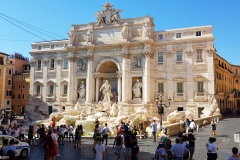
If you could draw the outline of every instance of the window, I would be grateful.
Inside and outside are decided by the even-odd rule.
[[[12,71],[10,70],[8,70],[8,74],[11,75]]]
[[[49,94],[53,94],[54,86],[52,84],[50,87]]]
[[[37,63],[37,69],[40,69],[41,67],[41,60],[38,60]]]
[[[8,80],[8,85],[11,85],[11,80]]]
[[[22,80],[22,76],[20,74],[19,78],[20,82]]]
[[[0,75],[1,77],[1,73],[2,73],[0,68]]]
[[[23,95],[22,93],[22,99],[26,98],[25,97],[24,93]]]
[[[66,57],[64,60],[64,69],[67,69],[68,67],[68,59]]]
[[[22,85],[23,90],[25,87],[25,85]]]
[[[8,90],[7,89],[6,96],[12,96],[12,91]]]
[[[181,63],[182,59],[182,51],[177,51],[177,61],[179,62],[180,61]]]
[[[197,49],[197,58],[196,56],[197,60],[198,61],[202,61],[203,60],[202,55],[202,49]]]
[[[158,93],[164,93],[164,83],[158,83]]]
[[[197,82],[198,84],[198,92],[204,92],[204,82],[202,81]]]
[[[40,95],[40,85],[36,86],[36,94],[39,95]]]
[[[238,70],[236,68],[236,74],[238,74]]]
[[[176,38],[181,38],[181,33],[176,33]]]
[[[9,99],[7,102],[7,105],[11,104],[10,103]]]
[[[20,108],[20,105],[18,105],[18,108]]]
[[[13,94],[12,97],[12,99],[15,99],[15,94]]]
[[[3,57],[0,57],[0,65],[3,65]]]
[[[183,107],[178,107],[178,111],[183,111]]]
[[[183,93],[183,82],[177,82],[177,93]]]
[[[54,45],[51,45],[51,49],[54,49]]]
[[[196,36],[201,36],[201,31],[196,31]]]
[[[68,89],[68,85],[64,85],[64,87],[63,94],[67,94]]]
[[[42,48],[42,46],[38,46],[38,50],[41,50]]]
[[[158,35],[158,40],[163,40],[163,35]]]
[[[236,79],[236,83],[238,83],[238,79]]]
[[[19,89],[21,89],[21,86],[19,84]]]
[[[50,68],[53,69],[54,69],[54,64],[55,60],[53,59],[52,59],[50,64]]]
[[[163,52],[158,52],[158,62],[162,63],[163,61]]]
[[[18,95],[18,99],[21,99],[21,95],[19,93]]]
[[[25,80],[25,76],[23,76],[23,80]]]

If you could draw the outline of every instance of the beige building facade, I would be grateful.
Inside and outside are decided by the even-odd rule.
[[[215,95],[214,62],[215,49],[213,45],[214,37],[212,34],[213,26],[204,26],[158,31],[153,30],[155,26],[153,17],[148,16],[136,18],[119,19],[121,10],[114,10],[114,13],[106,6],[104,10],[105,18],[100,15],[104,12],[97,12],[97,22],[93,23],[72,25],[68,34],[70,39],[56,41],[38,42],[32,44],[31,56],[30,87],[29,108],[49,114],[61,108],[67,109],[75,107],[77,103],[81,106],[93,106],[103,99],[103,94],[100,88],[107,79],[111,87],[112,101],[122,105],[122,113],[127,115],[135,112],[134,110],[139,107],[146,107],[151,114],[156,115],[157,108],[155,102],[155,98],[160,92],[164,93],[163,102],[165,103],[169,96],[172,100],[169,108],[165,109],[165,116],[175,110],[189,110],[195,117],[199,117],[203,108],[209,105],[208,100],[209,95]],[[79,91],[83,84],[84,90]],[[134,86],[138,86],[136,91]]]

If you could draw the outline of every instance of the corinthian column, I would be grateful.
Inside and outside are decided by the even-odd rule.
[[[88,61],[88,68],[87,72],[86,87],[86,103],[92,103],[93,99],[93,74],[92,76],[93,68],[92,70],[93,66],[93,59],[92,50],[89,50],[88,53],[88,57],[87,55]]]
[[[129,67],[130,63],[129,61],[130,57],[130,56],[129,52],[128,52],[126,47],[123,47],[123,52],[122,56],[123,54],[122,67],[122,102],[124,103],[128,103],[129,99],[129,88],[131,88],[130,84],[129,83],[129,79],[130,65]]]
[[[122,92],[121,94],[122,87],[121,89],[122,86],[121,85],[121,77],[122,76],[118,75],[118,102],[121,102],[121,96]]]
[[[74,104],[76,100],[76,96],[75,95],[77,94],[76,79],[75,72],[76,74],[76,61],[77,59],[75,53],[69,53],[68,57],[69,61],[69,71],[68,75],[69,79],[68,87],[69,85],[68,90],[68,101],[73,104]]]
[[[143,52],[145,56],[145,63],[144,67],[143,82],[143,103],[146,104],[150,102],[150,58],[153,54],[150,49],[150,45],[145,45],[144,51]]]
[[[95,78],[96,84],[96,88],[95,92],[96,94],[95,101],[98,102],[99,98],[99,77],[97,75]]]

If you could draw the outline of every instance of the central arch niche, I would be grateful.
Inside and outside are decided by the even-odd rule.
[[[98,72],[103,73],[116,73],[118,71],[118,67],[117,66],[114,62],[110,61],[106,61],[102,63],[99,68]]]

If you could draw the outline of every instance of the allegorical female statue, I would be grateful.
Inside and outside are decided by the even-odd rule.
[[[105,80],[105,83],[101,86],[100,91],[102,91],[102,92],[104,96],[104,98],[102,102],[110,102],[110,97],[112,97],[111,90],[111,86],[108,82],[108,80]]]
[[[133,98],[141,98],[141,93],[142,83],[138,81],[140,80],[138,78],[132,89],[133,91]]]
[[[78,89],[79,98],[81,99],[85,98],[86,94],[86,90],[85,85],[83,80]]]

